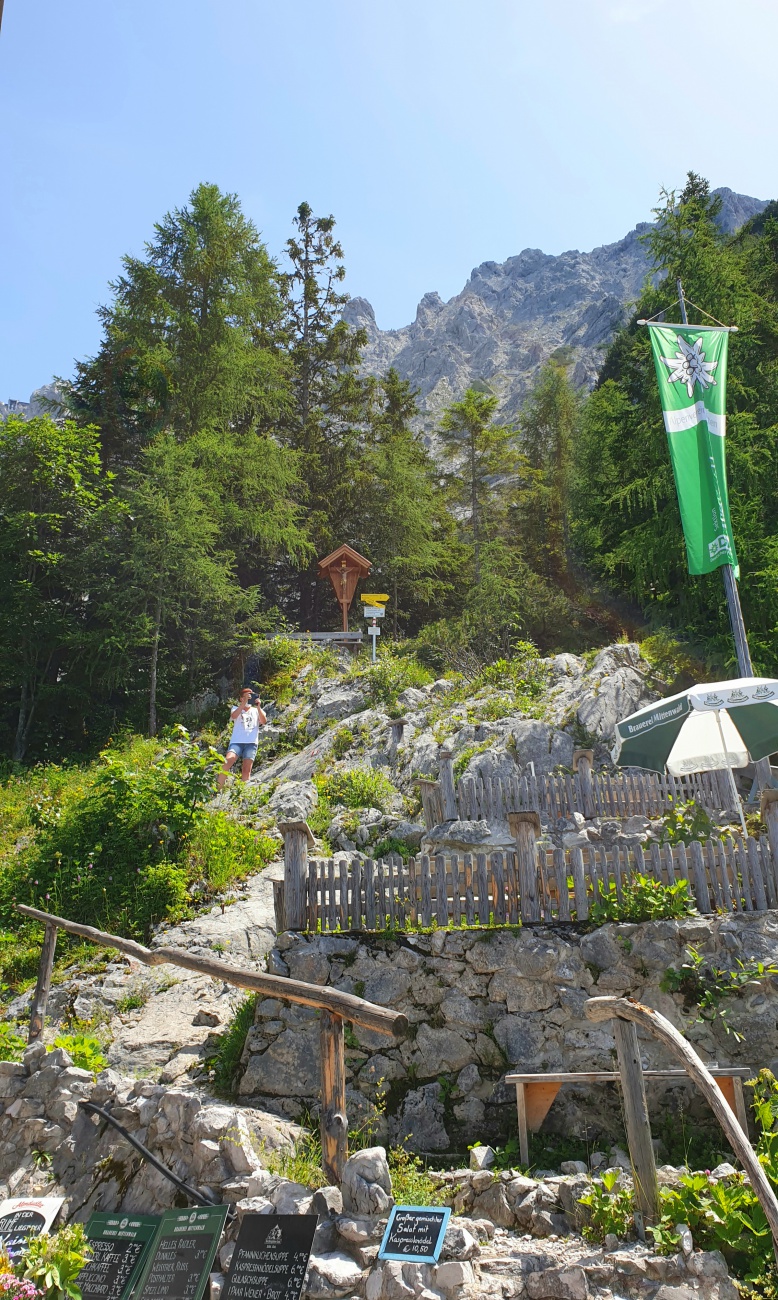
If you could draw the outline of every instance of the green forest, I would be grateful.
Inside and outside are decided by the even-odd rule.
[[[317,558],[347,541],[373,562],[370,586],[391,594],[384,635],[435,671],[476,667],[530,640],[542,651],[574,650],[664,627],[725,669],[734,660],[720,576],[689,578],[647,331],[636,322],[673,306],[678,275],[690,300],[737,329],[730,351],[728,454],[732,516],[742,571],[741,594],[756,672],[778,672],[778,205],[772,204],[732,238],[721,235],[708,185],[691,172],[681,194],[663,194],[647,241],[656,272],[607,353],[596,389],[587,396],[573,390],[563,360],[547,363],[515,426],[499,422],[497,396],[477,384],[444,412],[437,435],[444,457],[434,460],[416,428],[416,393],[394,370],[374,379],[359,372],[363,337],[342,322],[345,267],[333,220],[300,204],[283,254],[273,257],[236,197],[205,183],[156,226],[141,258],[127,256],[100,314],[101,346],[63,382],[69,415],[0,422],[0,752],[6,767],[68,756],[89,756],[120,731],[154,735],[180,718],[181,705],[223,677],[233,682],[267,631],[335,627],[338,609],[317,574]]]

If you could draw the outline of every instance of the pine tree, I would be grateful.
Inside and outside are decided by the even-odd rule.
[[[276,426],[290,403],[287,369],[279,335],[282,307],[278,273],[252,223],[243,215],[236,195],[222,194],[215,185],[202,184],[193,191],[188,206],[169,212],[157,226],[144,258],[124,257],[122,275],[112,284],[113,302],[98,309],[104,335],[97,357],[77,364],[74,382],[64,385],[73,415],[100,428],[104,454],[115,468],[136,462],[141,451],[158,432],[170,429],[180,441],[205,430],[266,431]]]
[[[318,626],[320,595],[315,561],[347,539],[343,534],[353,506],[356,471],[365,436],[371,382],[358,377],[356,369],[365,340],[364,331],[351,331],[341,317],[348,295],[338,289],[344,278],[343,251],[334,234],[334,217],[315,217],[309,204],[301,203],[294,219],[295,233],[286,243],[291,269],[286,275],[286,323],[288,354],[291,361],[294,405],[285,424],[287,445],[298,453],[302,487],[300,497],[314,554],[308,564],[296,577],[301,627]]]
[[[579,402],[562,365],[550,361],[543,367],[536,385],[522,411],[520,424],[522,451],[527,459],[518,500],[519,527],[525,540],[525,558],[538,572],[555,581],[565,583],[568,571],[570,492],[574,436],[579,414]]]
[[[472,551],[473,580],[477,587],[481,579],[481,557],[483,545],[499,530],[499,522],[504,513],[504,494],[500,490],[500,479],[516,470],[515,430],[494,424],[493,418],[498,402],[497,397],[470,387],[460,401],[453,403],[444,414],[439,427],[440,438],[451,465],[447,478],[450,498],[461,524],[462,530]]]

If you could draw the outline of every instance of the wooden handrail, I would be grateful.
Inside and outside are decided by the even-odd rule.
[[[714,1079],[695,1050],[665,1017],[655,1010],[632,999],[613,996],[601,996],[588,1000],[584,1005],[585,1018],[596,1023],[615,1017],[619,1023],[628,1022],[647,1030],[667,1046],[708,1101],[726,1136],[733,1151],[741,1163],[765,1214],[773,1236],[774,1251],[778,1261],[778,1200],[754,1149],[716,1084]],[[634,1091],[642,1090],[642,1079],[626,1079],[621,1069],[624,1094],[634,1082]],[[649,1142],[646,1162],[654,1163]],[[650,1177],[650,1171],[645,1171],[646,1182]]]
[[[194,956],[181,949],[164,947],[150,949],[139,943],[18,903],[15,911],[45,924],[45,934],[32,1008],[28,1041],[33,1042],[42,1035],[48,993],[55,954],[57,928],[105,947],[115,948],[145,965],[173,964],[266,996],[320,1009],[322,1162],[325,1176],[330,1183],[340,1183],[348,1153],[348,1126],[346,1112],[345,1021],[381,1033],[403,1038],[408,1028],[407,1017],[346,992],[285,977],[256,973],[215,960]]]
[[[407,1017],[346,992],[285,977],[253,972],[213,959],[195,956],[181,949],[165,947],[150,949],[136,942],[18,903],[15,909],[23,915],[87,939],[91,942],[116,949],[148,966],[173,964],[267,996],[326,1010],[344,1020],[384,1034],[404,1037],[408,1027]]]

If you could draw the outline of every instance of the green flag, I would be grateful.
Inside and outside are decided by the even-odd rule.
[[[722,565],[732,564],[737,575],[737,559],[729,514],[725,453],[725,410],[728,331],[717,327],[649,324],[649,328],[687,551],[688,570],[692,574],[706,573]]]

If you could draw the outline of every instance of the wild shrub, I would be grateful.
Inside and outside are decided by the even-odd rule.
[[[55,1047],[63,1048],[71,1058],[76,1067],[90,1071],[95,1075],[107,1068],[108,1063],[103,1054],[103,1045],[99,1039],[87,1033],[81,1032],[62,1034],[55,1038]]]
[[[238,1071],[247,1036],[253,1024],[258,995],[252,994],[243,999],[234,1014],[226,1030],[221,1036],[213,1056],[209,1058],[208,1064],[211,1069],[215,1089],[221,1096],[234,1096],[236,1088]]]
[[[397,791],[394,785],[382,771],[356,768],[342,771],[336,771],[313,779],[321,796],[323,795],[330,805],[343,804],[348,808],[374,808],[385,812]]]
[[[397,696],[408,687],[422,688],[434,679],[426,667],[413,655],[398,656],[384,651],[378,661],[365,669],[358,662],[352,674],[366,685],[368,702],[374,707],[385,706],[391,710],[397,704]]]
[[[624,880],[621,901],[617,895],[615,882],[611,881],[606,892],[600,886],[600,891],[590,910],[590,917],[597,924],[608,922],[639,922],[681,918],[692,914],[695,909],[689,894],[688,880],[682,879],[671,885],[667,885],[650,877],[638,873]]]
[[[662,819],[662,828],[660,834],[660,843],[674,845],[682,843],[687,845],[695,841],[704,842],[712,838],[720,838],[721,833],[704,808],[692,799],[676,803],[670,798],[671,806]]]
[[[26,1040],[18,1030],[18,1027],[8,1021],[0,1022],[0,1060],[20,1062],[24,1051],[27,1045]]]
[[[81,1300],[81,1292],[77,1284],[78,1275],[91,1257],[92,1251],[83,1224],[70,1223],[54,1234],[42,1234],[31,1236],[26,1243],[22,1257],[23,1275],[44,1293],[46,1300]]]
[[[220,810],[200,816],[187,839],[185,850],[185,859],[188,879],[201,883],[206,893],[217,893],[230,883],[261,871],[278,854],[278,845],[271,837],[240,823]]]

